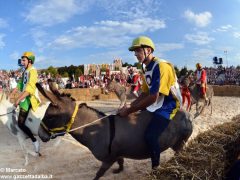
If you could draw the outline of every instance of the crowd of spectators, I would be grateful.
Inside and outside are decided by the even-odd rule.
[[[127,80],[128,74],[126,74],[121,72],[119,73],[115,73],[110,75],[110,76],[105,74],[105,75],[96,76],[92,75],[81,75],[80,77],[74,78],[75,77],[67,78],[63,78],[60,76],[55,77],[54,79],[59,89],[63,89],[65,88],[69,89],[76,88],[102,88],[106,87],[110,79],[114,78],[118,81],[123,85],[127,85]],[[232,66],[227,68],[225,67],[216,67],[218,68],[207,67],[203,68],[207,71],[207,78],[208,84],[223,85],[240,85],[240,69]],[[0,70],[0,90],[3,88],[12,89],[16,87],[17,81],[21,78],[22,72],[20,71],[4,71]],[[50,78],[52,78],[50,74],[48,74],[42,73],[44,74],[39,74],[39,83],[41,83],[44,88],[49,89],[47,81]]]
[[[203,68],[207,71],[207,78],[208,84],[223,85],[240,85],[240,69],[233,66],[229,67],[222,67],[220,66],[216,68],[206,68],[208,67]]]

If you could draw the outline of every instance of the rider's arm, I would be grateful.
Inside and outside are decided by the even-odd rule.
[[[147,107],[153,104],[157,99],[159,95],[159,92],[158,92],[154,94],[150,94],[145,96],[143,95],[138,98],[142,97],[141,98],[141,100],[140,100],[136,103],[135,103],[128,108],[127,111],[128,114],[135,112],[139,110],[145,109]]]
[[[132,102],[130,106],[134,106],[140,102],[141,100],[142,102],[142,98],[143,100],[148,94],[144,92],[142,92],[139,97]]]

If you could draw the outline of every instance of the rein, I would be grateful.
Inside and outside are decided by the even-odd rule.
[[[13,113],[15,110],[10,111],[12,112],[8,112],[4,114],[1,114],[0,116],[5,116],[5,115]]]
[[[68,131],[56,133],[50,132],[51,134],[51,139],[56,138],[54,137],[65,135],[67,133],[69,133],[77,130],[88,126],[97,122],[107,117],[111,116],[112,115],[107,115],[105,116],[100,118],[90,123],[88,123],[84,125],[77,127]]]

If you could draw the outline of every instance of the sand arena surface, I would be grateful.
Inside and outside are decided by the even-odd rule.
[[[16,138],[11,135],[7,128],[6,129],[0,121],[0,151],[1,149],[0,158],[0,169],[4,169],[8,168],[15,169],[25,169],[26,172],[4,173],[0,171],[0,176],[4,174],[15,175],[41,175],[39,174],[47,175],[51,174],[54,179],[65,179],[74,180],[79,179],[88,180],[93,179],[101,163],[95,159],[91,152],[68,135],[63,137],[57,146],[56,144],[59,138],[46,143],[41,142],[41,149],[42,157],[33,157],[29,155],[29,166],[23,166],[24,161],[24,157]],[[191,138],[195,138],[197,134],[215,126],[215,125],[230,121],[233,116],[240,114],[240,97],[223,97],[215,96],[213,99],[213,114],[210,116],[210,108],[205,110],[203,115],[200,116],[193,120],[194,129]],[[125,168],[123,172],[119,174],[112,174],[112,170],[118,166],[115,163],[112,168],[107,171],[102,179],[108,180],[117,179],[144,179],[144,177],[150,170],[150,160],[137,160],[125,159]],[[111,100],[109,101],[90,101],[85,103],[101,111],[110,113],[110,111],[114,111],[119,105],[119,100]],[[173,156],[173,151],[170,149],[161,154],[161,162],[164,162]],[[27,139],[28,147],[33,148],[29,139]]]

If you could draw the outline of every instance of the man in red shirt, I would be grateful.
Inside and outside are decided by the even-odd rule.
[[[201,64],[199,63],[197,63],[196,66],[197,70],[196,71],[196,84],[201,97],[204,98],[206,103],[208,102],[208,99],[206,95],[207,81],[207,75],[205,70],[203,69]]]
[[[133,67],[129,67],[128,69],[129,75],[127,81],[131,86],[131,92],[137,97],[139,96],[138,92],[141,86],[140,81],[140,75],[138,73],[134,72]]]

